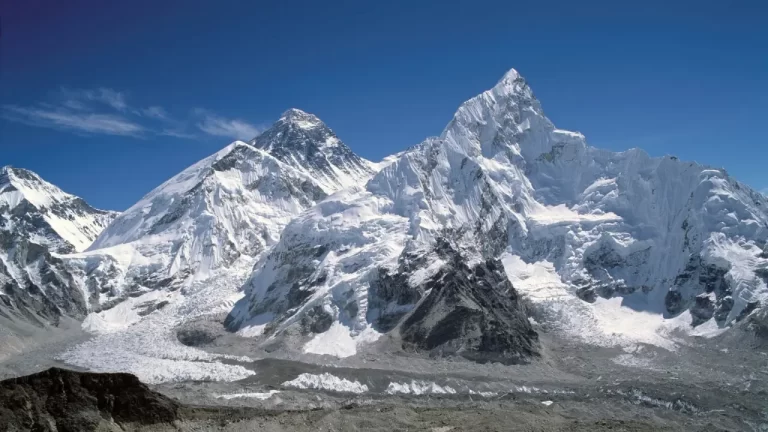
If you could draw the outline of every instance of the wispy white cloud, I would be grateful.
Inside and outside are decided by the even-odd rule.
[[[201,118],[197,123],[197,127],[203,132],[209,135],[225,137],[243,140],[250,140],[259,134],[261,130],[259,127],[239,119],[229,119],[221,117],[204,110],[196,110],[196,112]]]
[[[151,106],[146,108],[145,108],[140,111],[141,115],[160,120],[170,120],[169,114],[165,109],[159,106]]]
[[[0,114],[5,119],[35,126],[60,129],[66,129],[84,132],[128,136],[139,136],[145,131],[144,127],[120,116],[105,114],[59,110],[53,110],[45,108],[28,108],[10,105],[2,106]]]
[[[69,99],[62,102],[63,106],[70,109],[74,110],[83,111],[88,109],[86,105],[82,102],[78,100],[74,99]]]
[[[168,136],[177,138],[190,139],[196,139],[200,137],[193,133],[186,132],[182,129],[174,129],[168,128],[160,130],[157,134],[163,136]]]
[[[74,89],[62,88],[48,100],[30,106],[8,105],[0,105],[0,118],[33,126],[68,130],[82,133],[145,137],[154,135],[186,139],[199,139],[204,134],[212,136],[247,140],[259,134],[260,128],[243,120],[226,118],[207,110],[197,109],[179,117],[171,115],[168,110],[158,104],[143,107],[129,104],[126,93],[107,88],[83,89]]]
[[[63,96],[65,105],[81,104],[85,101],[95,102],[106,105],[118,111],[124,111],[128,109],[125,93],[108,88],[86,89],[75,89],[61,88],[61,96]]]

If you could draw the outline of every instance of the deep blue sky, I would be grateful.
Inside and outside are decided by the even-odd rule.
[[[734,176],[758,189],[768,188],[768,107],[768,7],[765,1],[646,1],[630,8],[622,2],[524,1],[345,2],[291,1],[54,1],[26,0],[6,2],[1,10],[0,67],[0,164],[30,168],[57,185],[101,208],[124,209],[173,174],[230,142],[229,134],[247,134],[276,120],[284,110],[293,106],[317,114],[357,153],[374,161],[440,132],[460,103],[490,87],[512,66],[524,75],[557,127],[583,132],[592,145],[618,150],[641,146],[653,155],[669,154],[726,168]]]

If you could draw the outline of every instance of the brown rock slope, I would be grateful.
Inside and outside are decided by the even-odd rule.
[[[0,382],[0,431],[54,431],[61,432],[72,431],[121,430],[123,425],[142,425],[174,422],[178,417],[178,406],[176,402],[151,390],[131,374],[119,373],[91,373],[77,372],[56,368],[52,368],[29,376],[10,379]]]

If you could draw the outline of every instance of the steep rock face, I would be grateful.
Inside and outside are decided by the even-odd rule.
[[[500,260],[489,260],[470,268],[459,254],[452,251],[446,257],[447,264],[419,287],[419,291],[428,293],[401,324],[399,330],[406,349],[413,347],[428,351],[434,355],[457,354],[469,359],[482,362],[491,361],[506,363],[524,362],[538,354],[538,336],[533,329],[519,300],[519,296],[506,275]]]
[[[232,329],[246,328],[254,317],[273,320],[269,330],[278,333],[319,308],[344,327],[352,339],[370,338],[370,330],[386,331],[413,308],[423,282],[441,271],[446,262],[433,252],[438,238],[448,239],[469,266],[508,254],[528,264],[540,263],[574,295],[593,302],[599,297],[625,296],[648,312],[670,317],[689,311],[703,311],[690,324],[700,324],[711,308],[696,296],[713,292],[713,316],[721,327],[730,324],[751,303],[768,297],[768,287],[758,272],[768,266],[763,250],[768,239],[768,199],[730,178],[724,171],[680,161],[673,157],[652,158],[638,149],[617,153],[588,147],[582,134],[556,129],[546,117],[525,80],[512,69],[492,89],[462,104],[442,134],[402,153],[368,181],[364,188],[352,188],[328,198],[292,221],[284,230],[280,241],[260,263],[245,286],[248,295],[231,313],[228,323]]]
[[[21,321],[39,326],[57,325],[62,316],[83,318],[87,310],[87,300],[66,269],[60,255],[85,249],[118,214],[92,208],[80,198],[66,193],[29,170],[5,167],[0,170],[0,318],[12,321]]]
[[[36,374],[0,382],[0,423],[9,431],[73,431],[123,430],[122,425],[170,423],[178,418],[178,405],[170,399],[151,390],[133,375],[112,373],[104,374],[75,372],[57,368],[52,368]]]

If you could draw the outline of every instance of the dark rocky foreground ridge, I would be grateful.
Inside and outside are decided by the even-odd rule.
[[[53,368],[38,373],[0,382],[0,431],[70,431],[123,430],[122,426],[129,424],[149,424],[170,423],[178,418],[178,404],[169,398],[151,390],[134,375],[123,373],[89,373]]]

